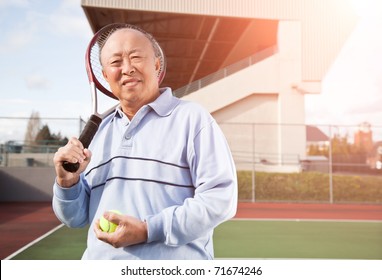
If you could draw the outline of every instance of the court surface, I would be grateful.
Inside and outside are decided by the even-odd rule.
[[[218,227],[215,232],[215,253],[217,258],[330,258],[353,259],[382,259],[382,205],[318,204],[260,203],[240,203],[235,219],[225,223]],[[2,235],[0,242],[0,258],[4,259],[10,256],[14,259],[78,259],[81,255],[85,246],[86,234],[86,229],[70,229],[63,227],[54,215],[49,202],[27,203],[0,203],[0,228]]]

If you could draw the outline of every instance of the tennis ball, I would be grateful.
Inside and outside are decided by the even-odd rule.
[[[110,233],[114,232],[116,229],[116,228],[118,225],[111,222],[104,218],[103,214],[100,219],[100,227],[102,231]],[[123,214],[120,211],[116,210],[110,210],[107,212],[112,212],[118,214]]]

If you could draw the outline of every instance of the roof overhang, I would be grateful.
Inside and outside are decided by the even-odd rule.
[[[92,6],[88,4],[82,6],[94,33],[107,24],[118,22],[124,22],[136,25],[151,33],[157,40],[163,49],[167,59],[167,71],[162,86],[170,86],[174,90],[217,71],[224,67],[269,47],[277,44],[277,21],[273,20],[203,15],[173,13],[131,9],[125,8],[121,9]]]

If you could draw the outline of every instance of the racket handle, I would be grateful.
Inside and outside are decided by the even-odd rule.
[[[88,121],[85,126],[79,138],[79,140],[82,144],[84,148],[88,148],[94,136],[95,135],[102,120],[101,118],[93,114]],[[63,163],[63,168],[67,171],[73,173],[74,173],[78,170],[80,165],[77,161],[77,163],[71,163],[66,161],[64,162]]]

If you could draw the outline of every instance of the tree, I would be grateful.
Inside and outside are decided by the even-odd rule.
[[[50,146],[60,146],[65,145],[68,141],[67,137],[63,138],[62,137],[60,133],[56,134],[52,134],[47,124],[44,124],[36,136],[35,141],[35,143],[39,145]]]
[[[35,142],[39,145],[45,145],[49,144],[52,139],[52,137],[50,131],[50,130],[47,124],[46,124],[42,126],[42,127],[37,134],[35,138]]]
[[[31,115],[28,122],[26,131],[24,139],[24,144],[26,145],[25,150],[27,151],[31,149],[26,147],[31,146],[32,146],[36,144],[35,141],[37,134],[38,134],[41,127],[41,120],[38,112],[33,111],[31,114]]]
[[[314,156],[321,155],[328,157],[328,147],[324,145],[312,144],[308,146],[308,149],[307,154],[310,155]]]
[[[47,124],[42,125],[40,117],[38,112],[33,111],[29,119],[25,136],[24,141],[25,146],[24,147],[24,151],[29,152],[39,152],[42,150],[36,146],[45,146],[48,148],[65,145],[68,141],[68,139],[62,137],[60,133],[54,134],[51,133],[49,128]]]
[[[354,144],[348,142],[348,138],[346,134],[344,137],[337,134],[333,136],[333,137],[330,141],[331,147],[331,151],[332,155],[348,155],[364,153],[364,149],[361,147],[359,147]],[[321,155],[328,156],[329,152],[329,150],[327,146],[321,146],[313,144],[308,147],[307,155]]]

